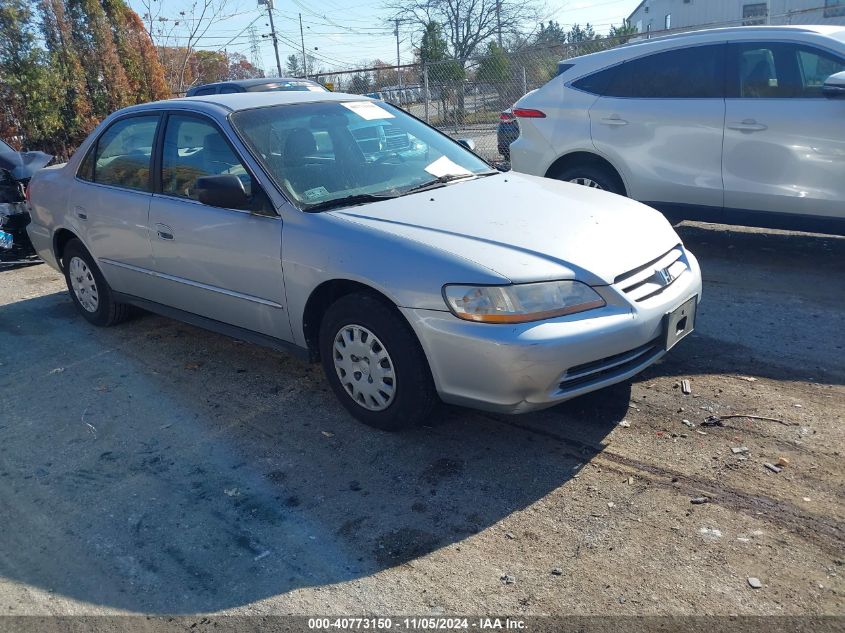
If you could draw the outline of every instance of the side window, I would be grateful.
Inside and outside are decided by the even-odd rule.
[[[732,72],[732,84],[730,96],[742,98],[823,98],[822,85],[829,75],[845,70],[845,61],[831,54],[814,48],[788,43],[745,43],[731,46]]]
[[[722,98],[724,81],[724,47],[720,45],[709,45],[662,52],[635,59],[578,80],[572,86],[591,93],[612,97],[673,99],[694,98]]]
[[[833,74],[845,71],[845,63],[842,59],[838,59],[831,55],[814,49],[802,48],[797,51],[798,65],[801,82],[801,96],[806,98],[823,97],[822,87],[826,79]]]
[[[169,117],[165,133],[162,154],[162,193],[196,200],[195,185],[198,178],[203,176],[229,174],[237,176],[244,185],[247,195],[251,195],[252,183],[249,174],[225,138],[213,124],[200,118],[177,114],[173,114]]]
[[[199,88],[194,92],[193,96],[201,96],[212,95],[216,93],[216,88],[212,86],[212,87]]]
[[[92,182],[143,191],[151,191],[150,182],[151,157],[159,115],[132,117],[115,122],[99,137],[94,154],[91,177]]]
[[[223,86],[220,90],[220,94],[233,94],[242,92],[238,87],[234,86]]]
[[[723,53],[724,47],[720,45],[711,45],[667,51],[632,60],[624,64],[614,83],[608,88],[617,96],[636,98],[682,99],[687,98],[722,98],[724,81]]]

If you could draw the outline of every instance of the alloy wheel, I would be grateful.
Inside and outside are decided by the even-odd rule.
[[[589,178],[583,177],[578,177],[570,180],[569,182],[580,185],[598,189],[602,190],[603,188],[599,183]]]

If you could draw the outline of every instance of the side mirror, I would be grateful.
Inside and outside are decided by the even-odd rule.
[[[201,203],[212,206],[242,210],[250,210],[251,204],[250,198],[246,193],[242,182],[237,176],[229,174],[199,177],[196,182],[195,189],[198,199]]]
[[[460,138],[456,141],[462,145],[470,151],[474,151],[476,146],[474,140],[470,138]]]
[[[832,98],[841,98],[845,97],[845,71],[830,75],[825,81],[822,90],[825,97]]]

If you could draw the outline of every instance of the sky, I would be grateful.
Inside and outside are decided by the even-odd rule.
[[[376,58],[392,64],[396,62],[396,41],[390,19],[394,14],[384,9],[385,0],[274,0],[274,20],[279,39],[279,50],[283,71],[288,54],[301,54],[299,18],[301,13],[306,52],[328,71],[353,69],[364,66]],[[275,74],[275,57],[269,35],[270,28],[265,5],[258,5],[256,0],[227,0],[224,19],[214,24],[197,44],[197,48],[241,53],[251,60],[249,27],[253,25],[258,41],[262,67],[268,75]],[[606,33],[612,24],[618,24],[636,8],[640,0],[548,0],[540,6],[543,20],[557,20],[565,29],[574,24],[592,23],[598,33]],[[407,24],[400,26],[400,59],[402,63],[412,63],[414,47],[419,43],[419,28]],[[175,16],[195,0],[152,0],[163,7],[162,15]],[[143,0],[127,0],[141,16],[145,12]]]

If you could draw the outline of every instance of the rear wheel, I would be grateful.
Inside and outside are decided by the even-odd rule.
[[[334,392],[345,408],[358,420],[376,428],[393,431],[412,427],[427,418],[437,403],[437,397],[426,358],[412,330],[393,307],[376,297],[362,292],[343,297],[329,307],[322,321],[320,333],[320,353],[325,374]]]
[[[554,177],[556,179],[606,191],[621,195],[625,195],[624,185],[618,175],[611,170],[601,165],[586,163],[570,166],[559,171]]]
[[[79,239],[72,239],[65,245],[62,261],[68,290],[77,308],[88,321],[97,326],[110,326],[126,320],[131,314],[131,306],[113,301],[113,293],[92,257]]]

